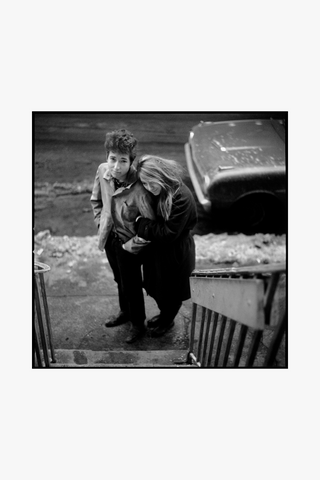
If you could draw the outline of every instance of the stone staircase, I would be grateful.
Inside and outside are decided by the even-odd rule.
[[[53,368],[155,368],[170,368],[185,367],[189,342],[189,336],[191,317],[191,300],[185,300],[175,320],[175,326],[162,337],[153,338],[148,329],[145,336],[132,345],[128,345],[125,341],[131,325],[125,324],[115,328],[105,328],[105,321],[119,310],[118,297],[112,272],[102,261],[82,258],[73,266],[69,274],[63,271],[53,267],[47,272],[46,283],[47,299],[52,332],[52,342],[55,353],[56,363],[48,364]],[[159,313],[155,301],[145,294],[146,315],[148,319]],[[48,356],[51,360],[51,351]]]
[[[50,367],[55,368],[158,368],[171,368],[192,367],[186,364],[187,350],[118,350],[106,351],[78,350],[57,349],[55,352],[56,363],[50,363]]]

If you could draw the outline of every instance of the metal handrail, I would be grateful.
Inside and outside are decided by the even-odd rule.
[[[56,363],[55,353],[52,338],[52,334],[51,323],[44,279],[44,273],[50,271],[50,267],[48,265],[35,261],[34,264],[34,293],[35,311],[33,317],[33,323],[32,327],[33,335],[33,364],[35,367],[35,359],[37,359],[37,366],[42,368],[41,347],[43,352],[44,363],[46,367],[50,367],[50,363],[47,342],[49,343],[51,354],[51,363]],[[39,334],[41,342],[39,342],[37,330]],[[43,320],[43,312],[45,317],[45,323]],[[38,284],[40,284],[40,290]]]
[[[270,326],[272,305],[280,276],[286,272],[286,263],[279,264],[198,270],[193,271],[190,278],[193,305],[189,349],[186,362],[200,367],[211,366],[211,361],[214,343],[216,346],[214,366],[218,366],[220,355],[222,351],[226,322],[230,322],[222,365],[226,367],[234,335],[236,324],[240,324],[240,332],[238,336],[233,365],[238,367],[249,327],[253,329],[253,335],[246,361],[246,366],[253,366],[265,326]],[[287,315],[286,310],[276,325],[269,349],[266,355],[264,366],[272,366],[287,328]],[[195,335],[197,316],[197,307],[202,307],[197,352],[194,347],[196,342]],[[209,352],[207,357],[207,348],[209,344]],[[216,329],[219,323],[221,329]]]
[[[251,274],[256,275],[272,273],[286,273],[286,263],[279,263],[277,264],[268,264],[253,266],[232,267],[228,268],[219,268],[211,269],[195,270],[192,272],[192,276],[219,276],[224,275],[228,276],[237,275]]]
[[[34,273],[44,273],[51,270],[51,268],[47,265],[37,261],[34,261]]]

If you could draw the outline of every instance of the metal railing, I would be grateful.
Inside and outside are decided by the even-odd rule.
[[[195,270],[190,277],[191,297],[193,303],[189,349],[187,357],[187,364],[202,367],[275,367],[287,367],[287,334],[286,283],[286,264],[275,264],[256,267],[249,267],[203,270]],[[282,358],[277,360],[277,355]]]
[[[49,344],[51,355],[51,363],[56,363],[55,353],[53,345],[51,325],[44,278],[44,273],[49,271],[51,269],[48,265],[38,262],[34,262],[34,277],[33,282],[34,304],[32,331],[33,344],[32,353],[33,357],[32,362],[33,367],[50,367],[49,351],[48,346]]]

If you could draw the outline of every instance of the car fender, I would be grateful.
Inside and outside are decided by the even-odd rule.
[[[253,194],[269,194],[283,201],[285,196],[286,188],[286,172],[285,167],[280,166],[276,167],[244,168],[218,172],[210,184],[207,190],[207,196],[216,207],[227,208],[243,197]]]

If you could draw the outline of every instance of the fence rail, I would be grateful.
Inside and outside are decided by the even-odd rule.
[[[192,314],[189,351],[187,357],[187,363],[202,367],[272,367],[276,366],[287,367],[287,320],[286,297],[286,264],[275,264],[256,267],[229,268],[225,269],[195,270],[190,279],[192,304]]]

